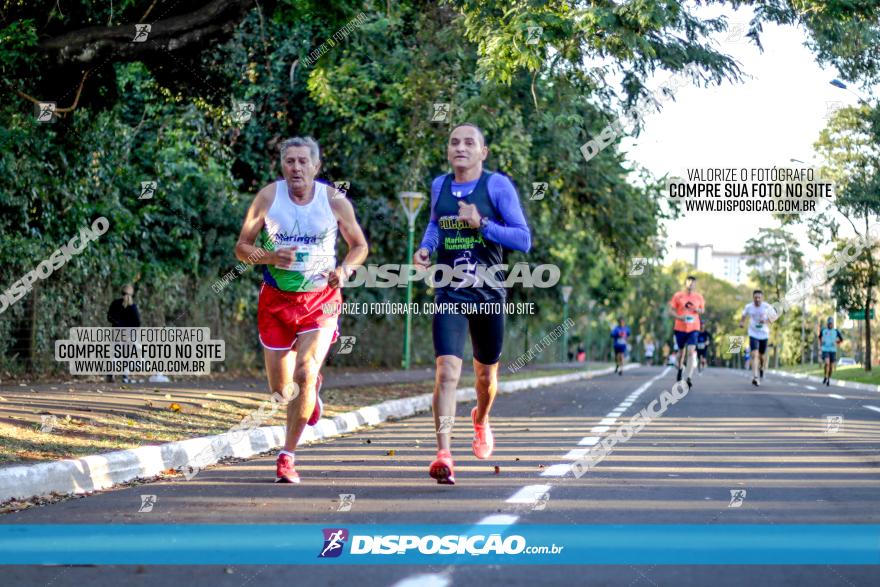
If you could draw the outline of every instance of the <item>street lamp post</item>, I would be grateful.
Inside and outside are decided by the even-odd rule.
[[[562,351],[563,357],[562,362],[566,362],[568,349],[568,328],[567,324],[568,320],[568,302],[573,290],[573,286],[562,286],[561,291],[563,299],[563,326],[564,330],[563,339],[563,347]]]
[[[856,97],[859,102],[866,106],[871,107],[870,104],[857,93],[849,88],[845,83],[840,80],[835,78],[828,83],[833,86],[847,91]]]
[[[424,201],[424,194],[420,192],[401,192],[399,195],[399,200],[407,218],[408,224],[408,231],[407,264],[412,263],[412,259],[414,254],[414,243],[415,219]],[[408,310],[412,301],[412,280],[408,279],[406,296],[407,310],[405,313],[405,326],[403,359],[402,363],[405,370],[410,369],[411,351],[411,339],[412,313]]]
[[[589,300],[587,304],[587,310],[586,333],[585,337],[586,341],[586,361],[588,365],[591,360],[590,332],[590,323],[592,316],[592,312],[596,304],[596,300]]]

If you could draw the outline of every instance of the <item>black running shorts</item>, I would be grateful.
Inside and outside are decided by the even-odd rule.
[[[475,360],[483,364],[492,365],[499,361],[502,351],[504,332],[504,316],[503,309],[504,299],[497,304],[486,304],[490,306],[501,305],[500,311],[484,312],[472,312],[473,308],[480,309],[481,303],[460,303],[458,308],[465,311],[455,312],[453,308],[448,308],[434,314],[432,327],[435,356],[450,355],[463,358],[466,336],[469,330]],[[438,296],[437,303],[444,301],[449,302],[448,298],[443,300]]]

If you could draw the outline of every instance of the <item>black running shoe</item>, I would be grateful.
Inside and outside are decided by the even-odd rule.
[[[692,381],[690,377],[689,376],[686,380],[686,381],[689,391],[692,387]]]
[[[676,381],[681,381],[682,379],[682,369],[678,369],[677,373],[677,377]]]
[[[752,381],[752,385],[757,387],[759,384],[757,378],[753,378]]]

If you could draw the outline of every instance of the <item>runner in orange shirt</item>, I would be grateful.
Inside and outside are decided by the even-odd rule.
[[[675,318],[674,331],[675,339],[679,349],[677,360],[677,381],[681,381],[684,358],[687,357],[687,377],[686,382],[690,390],[692,386],[692,374],[695,367],[695,349],[697,342],[697,336],[701,326],[700,316],[704,311],[705,303],[702,295],[696,292],[696,277],[691,275],[686,278],[685,289],[675,293],[670,301],[668,309],[669,315]]]

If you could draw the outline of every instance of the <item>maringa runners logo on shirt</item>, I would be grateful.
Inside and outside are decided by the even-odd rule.
[[[344,545],[349,536],[349,530],[342,528],[322,529],[324,537],[323,547],[317,558],[333,558],[338,557],[342,554]]]
[[[280,244],[285,243],[319,244],[319,239],[323,239],[323,235],[298,235],[292,234],[290,235],[279,232],[272,235],[275,242]]]
[[[471,227],[465,222],[459,220],[457,216],[450,215],[441,217],[438,220],[438,224],[441,229],[453,230],[470,229]]]

